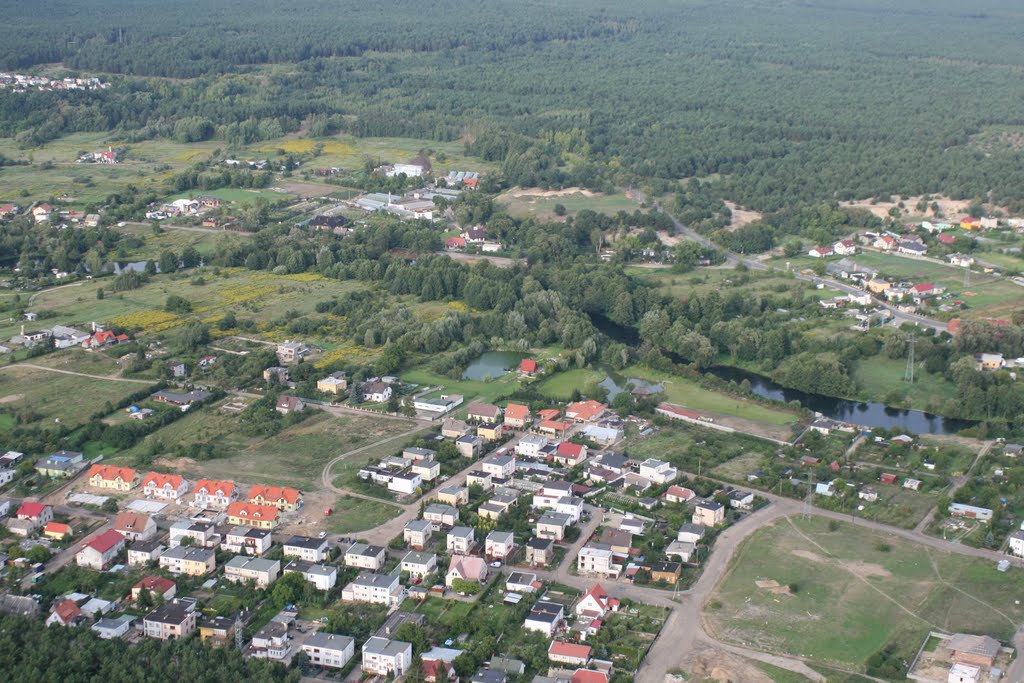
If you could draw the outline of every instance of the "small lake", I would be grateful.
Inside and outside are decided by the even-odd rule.
[[[952,434],[974,425],[975,421],[944,417],[920,411],[895,409],[878,402],[864,402],[806,393],[798,390],[785,388],[764,376],[731,367],[715,367],[706,371],[724,380],[740,383],[745,379],[749,381],[752,393],[767,399],[785,402],[797,401],[806,408],[830,418],[871,428],[878,427],[889,429],[894,428],[918,434]]]
[[[663,390],[662,385],[635,378],[627,378],[609,372],[608,376],[598,384],[608,390],[608,401],[614,400],[615,396],[627,390],[627,384],[632,384],[632,390],[643,389],[653,393],[659,392]]]
[[[517,369],[521,361],[528,356],[512,352],[500,352],[490,351],[484,353],[467,367],[463,373],[462,378],[466,380],[483,381],[487,379],[495,379]]]

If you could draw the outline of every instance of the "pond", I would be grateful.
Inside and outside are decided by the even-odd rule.
[[[831,397],[785,388],[764,376],[731,367],[715,367],[706,371],[724,380],[739,383],[745,380],[749,381],[752,393],[767,399],[785,402],[798,401],[803,407],[832,419],[872,428],[897,429],[918,434],[952,434],[976,424],[975,421],[945,417],[915,410],[895,409],[878,402],[865,402]]]
[[[490,351],[484,353],[467,367],[461,376],[464,380],[483,381],[497,378],[517,369],[521,361],[528,356],[512,352],[500,352]]]
[[[627,384],[633,385],[631,390],[643,389],[652,393],[656,393],[664,390],[662,385],[635,378],[628,378],[609,372],[606,378],[599,383],[599,386],[603,387],[608,390],[608,401],[612,400],[620,393],[627,390]]]

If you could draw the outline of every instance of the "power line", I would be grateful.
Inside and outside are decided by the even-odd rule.
[[[903,373],[903,381],[913,383],[913,346],[919,339],[911,335],[906,338],[906,372]]]

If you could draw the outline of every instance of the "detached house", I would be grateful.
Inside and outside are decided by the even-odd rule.
[[[451,588],[456,580],[462,580],[482,583],[486,581],[488,572],[487,565],[482,558],[456,554],[452,556],[449,568],[446,575],[446,586]]]
[[[148,497],[174,501],[181,499],[188,492],[188,482],[179,475],[165,474],[150,472],[142,478],[143,493]]]
[[[334,565],[320,564],[315,564],[302,560],[292,560],[283,570],[283,574],[296,573],[301,574],[305,580],[319,590],[330,590],[336,585],[337,577],[337,569]]]
[[[348,636],[332,634],[320,631],[312,635],[303,643],[302,648],[307,655],[311,664],[322,667],[339,669],[344,668],[354,655],[354,639]]]
[[[405,589],[400,585],[398,576],[363,572],[356,579],[343,588],[341,600],[345,602],[365,602],[373,604],[381,604],[389,607],[400,604],[405,597]]]
[[[370,545],[363,543],[353,543],[346,551],[344,557],[344,562],[348,566],[375,571],[381,569],[384,565],[386,558],[386,552],[384,547]]]
[[[197,622],[196,601],[190,598],[175,598],[145,617],[143,621],[143,629],[146,636],[162,640],[180,640],[185,638],[195,631]]]
[[[504,423],[506,426],[519,429],[524,428],[532,422],[529,407],[521,404],[509,403],[506,407],[504,413]]]
[[[691,522],[708,527],[713,527],[725,522],[725,509],[722,504],[712,501],[703,501],[694,505],[694,509]]]
[[[8,528],[12,534],[19,536],[28,536],[38,528],[43,526],[53,520],[53,508],[45,504],[27,501],[22,503],[15,514],[15,518],[8,521]]]
[[[487,536],[485,540],[485,554],[489,559],[496,560],[502,560],[512,555],[516,546],[513,533],[502,531],[491,531]]]
[[[428,520],[410,520],[403,529],[403,540],[414,549],[421,550],[425,548],[429,543],[433,532],[433,525]]]
[[[89,470],[87,477],[90,487],[120,491],[129,491],[139,485],[142,477],[132,468],[95,464]]]
[[[224,565],[224,578],[235,583],[243,583],[251,580],[258,588],[266,588],[278,578],[281,566],[279,561],[241,555],[237,555]]]
[[[329,542],[325,539],[319,539],[300,536],[293,536],[284,542],[283,547],[283,553],[285,557],[295,557],[308,562],[322,562],[327,559],[329,552]]]
[[[111,563],[125,546],[125,537],[115,530],[110,529],[86,541],[76,556],[76,562],[78,566],[101,570]]]
[[[184,574],[190,576],[203,576],[213,571],[216,565],[214,549],[208,548],[203,548],[183,546],[177,546],[163,552],[159,559],[159,566],[166,569],[173,574]]]
[[[538,600],[532,607],[523,624],[525,630],[539,632],[550,638],[559,630],[565,620],[564,607],[558,603],[542,600]]]
[[[477,403],[471,403],[468,408],[468,414],[467,416],[470,421],[476,421],[488,424],[496,424],[500,421],[502,412],[499,407],[491,404]]]
[[[391,639],[374,636],[366,641],[362,647],[362,671],[373,675],[382,676],[394,675],[397,679],[405,674],[412,664],[412,645],[407,642],[391,640]]]
[[[262,555],[269,550],[272,544],[272,534],[270,530],[238,526],[228,530],[220,546],[223,551],[258,556]]]
[[[620,604],[619,600],[610,596],[599,583],[590,588],[579,600],[574,608],[575,614],[578,616],[590,618],[603,618],[610,612],[617,612],[619,608]]]
[[[380,381],[364,383],[361,390],[364,402],[384,403],[390,400],[393,394],[393,390],[391,386]]]
[[[128,510],[118,513],[113,528],[129,541],[147,541],[154,537],[157,531],[157,526],[153,519],[146,514]]]

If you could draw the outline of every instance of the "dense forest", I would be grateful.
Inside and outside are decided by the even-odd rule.
[[[1012,139],[1024,124],[1019,37],[1024,8],[1011,0],[986,0],[966,8],[960,0],[654,1],[617,6],[586,0],[548,4],[487,1],[468,8],[451,0],[374,3],[303,0],[293,3],[183,0],[179,2],[96,0],[85,8],[71,0],[46,0],[38,3],[4,2],[0,36],[0,69],[30,71],[44,64],[112,78],[114,86],[105,92],[0,94],[0,135],[15,135],[26,146],[79,130],[112,130],[129,140],[161,136],[192,140],[214,137],[235,145],[273,138],[309,122],[311,132],[466,140],[470,151],[501,163],[510,184],[551,186],[577,184],[589,187],[694,177],[710,178],[717,194],[758,210],[780,210],[804,201],[936,192],[1024,207],[1024,167]],[[979,148],[978,135],[997,142]]]

